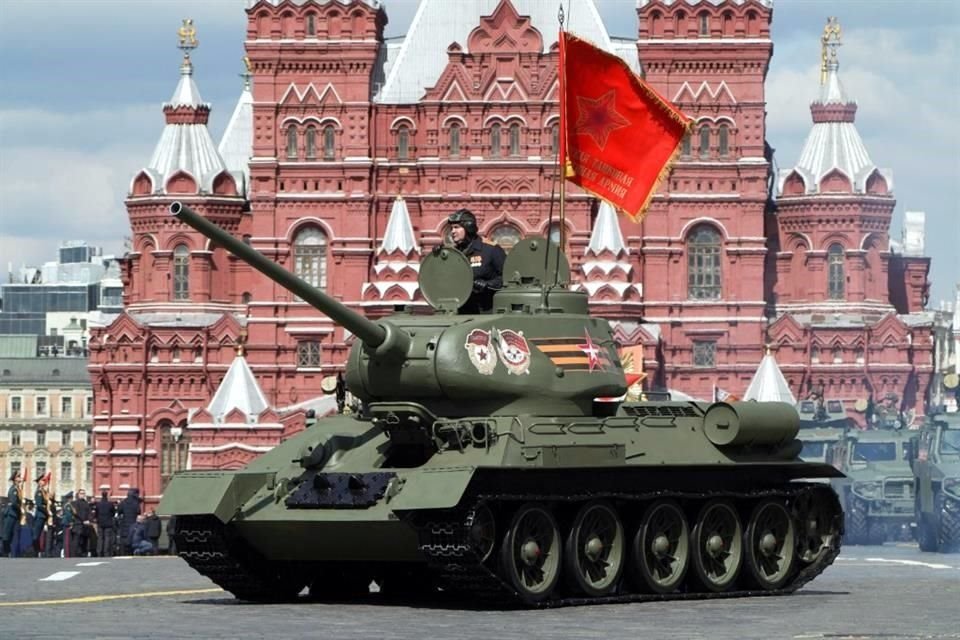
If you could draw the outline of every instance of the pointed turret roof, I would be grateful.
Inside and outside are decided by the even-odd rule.
[[[381,253],[388,254],[399,252],[406,255],[418,249],[406,202],[402,197],[398,196],[394,201],[385,232],[383,242],[380,249]]]
[[[149,162],[143,171],[151,176],[154,193],[165,193],[168,180],[177,173],[186,173],[195,180],[200,192],[210,192],[215,178],[226,170],[226,166],[216,147],[207,127],[210,110],[210,104],[202,102],[199,91],[193,79],[193,67],[188,50],[185,50],[183,61],[180,68],[180,79],[171,100],[163,105],[166,124]]]
[[[255,422],[257,418],[268,406],[266,399],[243,355],[239,353],[234,359],[231,365],[207,408],[208,412],[216,423],[222,422],[227,414],[238,408],[247,418],[247,422],[251,423]]]
[[[590,238],[587,251],[597,256],[606,251],[618,256],[621,252],[628,253],[619,224],[619,220],[616,211],[612,205],[606,201],[601,201],[598,212]]]
[[[744,395],[744,400],[753,400],[763,402],[784,402],[792,405],[796,405],[796,400],[772,353],[767,353],[762,360]]]
[[[855,193],[865,193],[867,180],[876,170],[884,179],[889,193],[893,188],[893,177],[891,169],[879,169],[872,160],[855,125],[856,102],[848,98],[839,75],[839,62],[836,54],[839,44],[839,34],[833,42],[829,42],[826,34],[834,23],[829,23],[823,42],[823,55],[824,59],[819,96],[810,106],[813,125],[805,141],[796,166],[779,171],[778,192],[782,194],[785,181],[794,171],[803,178],[806,194],[819,193],[822,179],[832,172],[838,171],[848,178]]]
[[[249,179],[249,163],[253,146],[253,99],[250,82],[251,76],[249,71],[241,75],[244,79],[244,87],[218,146],[218,150],[226,167],[234,176],[239,188],[240,193],[246,195],[248,191]]]
[[[529,16],[531,26],[542,34],[544,52],[549,52],[552,44],[556,42],[558,1],[553,0],[429,0],[420,0],[409,30],[399,51],[391,56],[390,69],[378,99],[381,103],[414,103],[421,99],[426,89],[435,85],[449,61],[442,53],[455,41],[467,54],[468,36],[479,26],[481,17],[493,15],[502,2],[509,2],[519,16]],[[635,68],[637,56],[635,46],[629,49],[615,46],[602,22],[594,0],[578,0],[568,14],[566,27],[575,34],[616,55],[627,54],[628,60]]]

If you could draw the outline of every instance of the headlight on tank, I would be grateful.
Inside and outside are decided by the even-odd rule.
[[[871,482],[856,482],[853,486],[853,492],[861,497],[868,499],[875,499],[880,497],[882,492],[882,483],[870,481]]]
[[[960,477],[951,477],[943,480],[942,486],[945,493],[954,497],[955,498],[960,499]]]

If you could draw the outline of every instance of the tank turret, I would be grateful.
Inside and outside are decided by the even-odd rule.
[[[592,415],[594,398],[623,395],[626,390],[626,381],[609,322],[588,316],[586,294],[566,289],[569,267],[555,245],[540,237],[528,237],[515,246],[504,265],[504,288],[495,294],[493,314],[461,315],[454,312],[468,297],[473,279],[469,263],[458,251],[440,247],[428,254],[420,271],[421,289],[438,314],[430,315],[397,314],[375,322],[367,319],[280,266],[178,201],[169,207],[172,214],[352,332],[358,339],[349,356],[346,381],[351,393],[368,404],[414,400],[436,416],[488,415]]]

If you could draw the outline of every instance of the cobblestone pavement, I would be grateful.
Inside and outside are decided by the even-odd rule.
[[[363,638],[429,639],[440,638],[503,640],[536,638],[657,639],[868,639],[960,638],[960,555],[921,554],[915,545],[887,545],[880,547],[847,547],[827,572],[793,596],[712,601],[608,605],[541,611],[491,611],[425,603],[383,603],[374,596],[362,603],[259,605],[239,603],[176,558],[138,558],[23,560],[0,560],[0,638],[84,637],[91,638]]]

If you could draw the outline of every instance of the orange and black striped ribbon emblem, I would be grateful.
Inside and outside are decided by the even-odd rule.
[[[587,336],[558,338],[534,338],[529,340],[542,352],[549,357],[554,365],[570,372],[587,372],[610,371],[613,367],[607,348],[592,340],[587,333]]]

